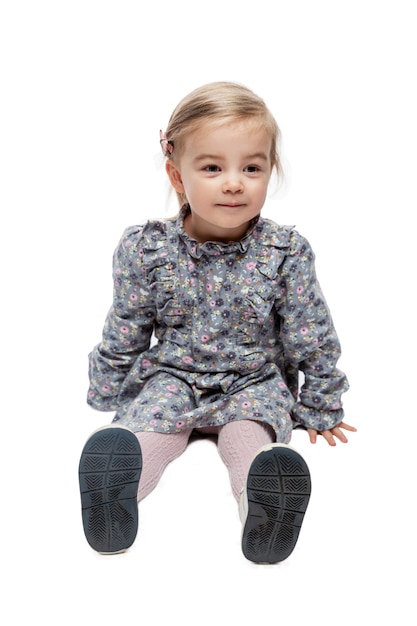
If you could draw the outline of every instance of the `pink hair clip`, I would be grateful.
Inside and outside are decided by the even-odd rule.
[[[167,134],[161,130],[160,131],[160,142],[163,154],[165,157],[169,157],[170,154],[172,154],[174,147],[172,143],[167,138]]]

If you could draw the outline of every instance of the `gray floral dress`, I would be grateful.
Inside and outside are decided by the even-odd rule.
[[[239,242],[223,243],[211,242],[199,243],[186,234],[183,221],[190,208],[186,204],[176,218],[150,221],[126,229],[114,254],[114,298],[104,326],[102,341],[89,355],[90,386],[87,402],[97,410],[116,411],[114,420],[136,431],[178,432],[185,429],[222,425],[233,420],[250,419],[268,423],[275,429],[277,441],[288,442],[295,425],[322,430],[332,428],[344,419],[340,395],[349,388],[346,377],[336,366],[340,353],[340,345],[314,270],[314,254],[308,242],[291,226],[281,226],[261,217],[254,220],[245,236]],[[303,372],[303,383],[299,392],[299,371]]]

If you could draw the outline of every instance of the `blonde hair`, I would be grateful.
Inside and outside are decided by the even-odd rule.
[[[262,99],[245,86],[231,82],[220,81],[204,85],[194,90],[182,99],[172,113],[166,131],[166,139],[173,147],[172,153],[166,153],[166,158],[174,160],[182,152],[186,137],[203,123],[207,121],[240,121],[253,118],[258,120],[271,135],[271,150],[270,157],[272,168],[276,170],[279,180],[282,175],[282,166],[279,151],[280,132],[277,122]],[[187,200],[184,194],[176,193],[181,207]]]

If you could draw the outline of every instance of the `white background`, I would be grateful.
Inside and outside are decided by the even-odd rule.
[[[372,624],[383,623],[415,624],[416,518],[414,365],[416,322],[414,313],[416,176],[416,21],[411,0],[224,1],[33,1],[5,0],[0,7],[0,97],[2,313],[1,550],[1,621],[5,624],[238,624]],[[142,504],[139,537],[126,555],[102,558],[88,547],[82,531],[77,476],[79,454],[89,433],[112,419],[86,406],[87,354],[100,339],[103,321],[111,300],[111,255],[124,228],[146,218],[165,216],[177,209],[167,201],[168,188],[159,150],[159,128],[165,128],[172,109],[191,89],[212,80],[233,80],[246,84],[264,98],[281,126],[287,174],[285,188],[269,197],[264,214],[281,223],[292,223],[309,239],[317,255],[317,270],[344,349],[340,367],[347,372],[352,388],[345,397],[346,421],[359,427],[347,445],[331,449],[321,440],[311,447],[304,432],[295,433],[293,443],[305,456],[312,472],[313,494],[297,548],[288,561],[276,566],[257,566],[245,560],[240,551],[240,526],[226,471],[211,441],[195,442],[166,472],[159,486]]]

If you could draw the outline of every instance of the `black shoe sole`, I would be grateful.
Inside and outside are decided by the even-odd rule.
[[[307,464],[295,450],[286,446],[277,446],[260,452],[253,461],[249,471],[247,483],[248,513],[242,537],[242,550],[248,560],[259,563],[275,563],[285,560],[294,550],[309,500],[311,491],[311,479]]]
[[[79,475],[84,533],[88,542],[93,549],[102,553],[117,553],[128,549],[134,542],[138,528],[138,515],[137,494],[142,465],[141,449],[137,437],[130,431],[123,428],[112,427],[102,429],[94,433],[84,446],[79,465]]]

